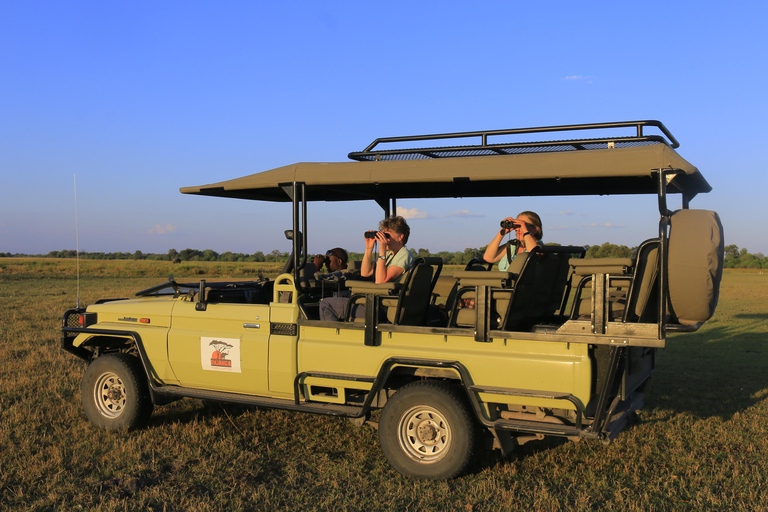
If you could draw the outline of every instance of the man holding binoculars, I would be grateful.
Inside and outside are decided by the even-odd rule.
[[[316,255],[313,259],[313,262],[318,272],[320,272],[324,264],[327,268],[328,274],[346,269],[348,265],[348,253],[342,248],[338,247],[327,251],[325,257],[321,254]]]

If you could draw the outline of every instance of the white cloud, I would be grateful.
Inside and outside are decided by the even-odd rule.
[[[584,82],[590,84],[596,81],[598,77],[592,76],[571,75],[563,77],[563,80],[570,81],[579,81]]]
[[[177,227],[171,224],[160,225],[162,224],[157,224],[148,231],[148,234],[159,235],[164,235],[176,231]]]
[[[401,207],[397,207],[396,211],[397,215],[401,216],[406,219],[426,218],[430,217],[427,213],[417,208],[412,208],[410,209]]]
[[[558,215],[563,216],[569,216],[573,215],[573,211],[571,210],[566,210],[558,213]]]
[[[484,217],[485,215],[481,213],[474,213],[467,210],[457,210],[444,215],[442,217],[461,217],[465,218],[478,217]]]

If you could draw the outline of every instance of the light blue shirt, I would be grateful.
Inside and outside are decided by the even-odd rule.
[[[404,246],[394,254],[389,250],[386,251],[386,267],[395,266],[403,268],[403,273],[394,281],[397,282],[411,268],[415,260],[413,254],[408,250],[406,246]]]
[[[498,263],[498,270],[504,272],[508,271],[509,265],[510,267],[511,261],[507,258],[506,249],[501,259]],[[512,255],[512,260],[519,254],[515,251]],[[537,240],[537,245],[543,245],[543,243],[540,239],[538,242]],[[528,252],[527,249],[523,252]]]

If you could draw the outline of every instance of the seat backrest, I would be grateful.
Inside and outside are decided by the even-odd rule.
[[[413,267],[409,270],[403,282],[393,316],[390,307],[388,311],[388,318],[393,324],[406,325],[423,325],[426,321],[427,313],[434,287],[439,277],[442,267],[442,258],[418,258],[414,263]]]
[[[570,267],[570,259],[576,254],[582,255],[586,252],[583,247],[541,246],[530,253],[526,265],[522,268],[502,321],[503,328],[507,330],[526,330],[536,323],[543,321],[553,316],[561,308],[568,283]]]
[[[545,277],[547,281],[539,284],[544,291],[549,290],[549,295],[543,302],[541,308],[544,317],[551,316],[563,306],[564,297],[565,291],[569,284],[570,262],[572,254],[565,252],[556,252],[546,256],[547,261],[536,269],[540,272],[546,272]]]
[[[610,287],[608,291],[610,304],[609,312],[611,320],[622,320],[625,312],[627,289],[631,282],[631,276],[634,271],[634,261],[630,258],[602,257],[604,258],[579,258],[571,259],[569,263],[572,269],[569,286],[574,288],[571,317],[575,319],[590,316],[592,311],[592,300],[591,293],[585,297],[585,290],[592,290],[593,284],[592,279],[594,274],[604,274],[610,277]]]
[[[670,227],[668,261],[668,273],[670,313],[679,324],[692,325],[704,322],[712,316],[718,301],[720,283],[722,275],[724,251],[723,227],[717,213],[712,211],[683,209],[676,212],[670,217]]]
[[[472,258],[466,265],[464,270],[471,271],[490,271],[493,266],[493,263],[487,263],[484,259],[480,258]]]
[[[632,281],[628,295],[624,321],[629,322],[658,322],[658,305],[660,260],[660,239],[650,239],[645,241],[639,246]]]
[[[522,254],[527,256],[518,272],[510,295],[506,294],[502,295],[503,298],[494,300],[496,311],[500,319],[499,328],[506,330],[520,330],[524,324],[528,324],[528,319],[533,316],[536,291],[536,274],[541,255],[539,246],[533,251],[521,254],[513,260],[514,264]]]
[[[438,280],[433,290],[432,300],[433,304],[442,299],[442,303],[447,303],[451,297],[455,295],[458,284],[458,279],[452,276],[445,275],[441,275]]]
[[[315,273],[317,272],[317,268],[313,261],[307,261],[301,271],[299,280],[302,286],[306,288],[311,288],[315,286]]]

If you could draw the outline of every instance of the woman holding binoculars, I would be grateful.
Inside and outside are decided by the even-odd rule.
[[[367,277],[374,276],[374,281],[378,284],[396,281],[411,267],[415,258],[405,246],[409,237],[410,229],[404,218],[400,216],[393,216],[380,221],[379,231],[366,231],[365,236],[365,250],[361,266],[361,277]],[[378,241],[378,255],[374,263],[372,256]]]
[[[543,236],[542,222],[538,214],[530,211],[523,211],[515,218],[508,217],[501,222],[501,228],[487,247],[483,257],[487,263],[499,263],[498,270],[503,271],[507,270],[512,260],[517,254],[530,251],[539,244]],[[517,239],[502,244],[502,238],[514,230]]]
[[[374,277],[374,282],[378,284],[397,281],[410,269],[415,259],[405,245],[409,239],[410,229],[404,218],[399,215],[382,220],[379,225],[379,231],[366,231],[364,235],[365,243],[365,251],[361,264],[360,273],[361,277]],[[320,304],[320,319],[328,321],[338,321],[344,318],[347,305],[350,299],[346,297],[330,297],[322,300]],[[365,316],[365,307],[361,305],[354,305],[350,317]],[[379,252],[374,261],[374,249],[377,245]]]

